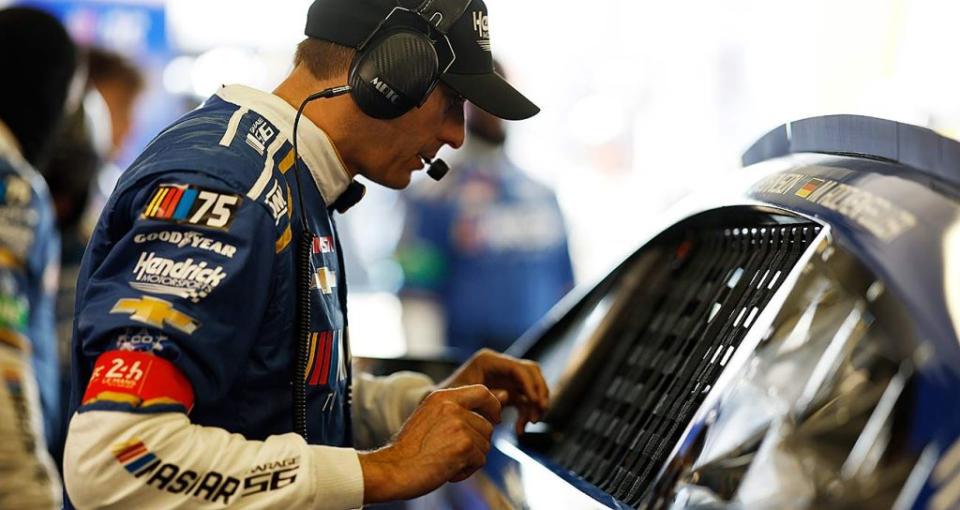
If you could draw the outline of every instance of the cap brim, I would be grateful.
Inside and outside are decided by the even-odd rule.
[[[442,76],[441,80],[462,96],[481,109],[495,116],[505,120],[521,120],[529,118],[539,113],[540,109],[495,72],[485,74],[459,74],[447,73]]]

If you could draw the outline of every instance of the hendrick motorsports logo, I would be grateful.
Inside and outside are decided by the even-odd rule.
[[[213,252],[232,259],[236,252],[236,247],[232,245],[204,236],[202,233],[193,231],[161,231],[144,234],[137,234],[134,238],[134,242],[138,244],[159,241],[169,243],[175,245],[179,248],[183,248],[187,246]]]
[[[148,293],[172,295],[196,302],[205,297],[217,287],[227,275],[221,266],[210,266],[205,262],[196,262],[191,257],[182,262],[156,256],[154,252],[143,253],[133,271],[136,281],[130,283],[131,287]]]
[[[489,28],[489,17],[484,11],[473,11],[472,16],[473,28],[478,38],[477,41],[478,44],[484,51],[491,52],[491,46]]]

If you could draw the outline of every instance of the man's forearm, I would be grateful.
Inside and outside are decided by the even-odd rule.
[[[196,426],[182,413],[139,414],[114,411],[88,411],[73,415],[69,428],[64,461],[67,493],[76,508],[312,508],[347,509],[360,507],[363,502],[363,476],[356,451],[352,449],[308,445],[296,434],[273,435],[264,441],[254,441],[218,428]]]
[[[395,434],[428,393],[433,389],[433,381],[423,374],[412,372],[399,372],[386,377],[377,377],[358,372],[354,382],[352,408],[356,445],[361,448],[373,448],[382,446]]]

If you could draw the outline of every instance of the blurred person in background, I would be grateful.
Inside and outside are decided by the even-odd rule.
[[[526,119],[540,110],[493,71],[486,5],[480,0],[315,0],[308,11],[305,40],[298,46],[294,69],[272,93],[236,85],[224,86],[201,106],[162,131],[122,175],[97,224],[81,268],[72,348],[71,417],[63,462],[68,507],[209,508],[252,506],[263,508],[347,508],[423,495],[447,482],[463,480],[484,464],[502,404],[519,408],[518,429],[544,415],[549,397],[538,365],[483,350],[438,385],[421,374],[399,373],[382,379],[352,371],[347,322],[347,291],[335,213],[344,213],[364,195],[356,175],[399,190],[443,147],[463,144],[465,98],[504,118]]]
[[[564,295],[573,287],[574,280],[564,220],[555,194],[543,184],[536,182],[510,160],[504,149],[508,131],[502,120],[472,105],[468,105],[466,119],[467,136],[465,147],[458,153],[453,172],[440,183],[420,181],[405,194],[405,225],[396,256],[404,272],[404,283],[400,293],[405,333],[410,351],[433,350],[440,343],[452,348],[455,356],[464,356],[486,346],[501,352],[537,321]]]
[[[72,109],[66,112],[63,126],[50,152],[49,160],[40,170],[48,185],[55,209],[57,223],[61,236],[60,276],[56,304],[57,337],[59,341],[61,405],[59,421],[60,430],[49,446],[59,467],[66,431],[71,357],[70,353],[77,280],[83,255],[92,230],[89,218],[98,216],[105,198],[98,195],[98,176],[114,182],[120,173],[112,162],[128,138],[135,104],[144,87],[144,79],[137,67],[121,55],[98,48],[90,48],[81,52],[77,78],[83,87],[84,97]]]
[[[0,509],[59,508],[61,489],[58,475],[45,447],[58,433],[59,381],[56,338],[54,328],[54,304],[59,256],[59,242],[51,199],[43,179],[35,170],[46,162],[51,143],[62,117],[76,63],[76,50],[65,30],[55,18],[34,9],[11,8],[0,11],[0,66],[5,78],[0,81],[0,373],[3,379],[0,389]]]
[[[89,83],[102,99],[109,113],[108,137],[109,143],[105,157],[106,162],[113,162],[120,154],[132,132],[134,116],[137,104],[145,89],[145,79],[142,71],[132,62],[121,54],[109,50],[93,47],[87,51]]]

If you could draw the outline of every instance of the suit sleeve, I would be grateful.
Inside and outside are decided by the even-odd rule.
[[[375,377],[369,374],[361,373],[354,380],[352,413],[353,417],[355,442],[359,448],[374,448],[382,446],[395,434],[424,398],[433,388],[433,381],[424,374],[412,372],[399,372],[386,377]]]
[[[190,380],[198,405],[222,400],[249,355],[270,298],[276,233],[273,220],[262,204],[250,201],[206,174],[170,173],[138,185],[121,194],[97,229],[112,239],[107,253],[98,255],[99,267],[89,268],[89,279],[78,289],[76,339],[81,349],[81,371],[87,380],[99,355],[112,350],[151,352],[169,361]]]
[[[363,480],[357,453],[354,449],[308,445],[299,435],[284,433],[256,442],[222,429],[191,424],[189,412],[193,405],[223,399],[247,357],[270,299],[276,237],[274,220],[261,203],[249,202],[211,177],[186,172],[143,183],[118,195],[109,217],[100,220],[113,242],[108,252],[95,255],[103,264],[89,271],[90,276],[78,295],[77,337],[81,376],[89,380],[79,409],[71,418],[65,451],[64,480],[70,501],[78,508],[357,508],[363,503]]]

